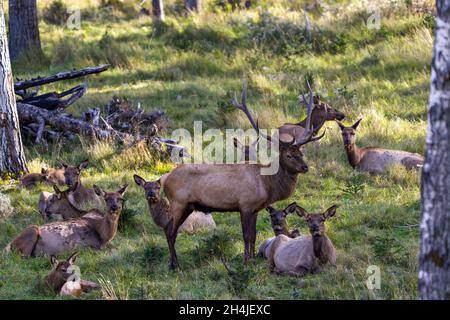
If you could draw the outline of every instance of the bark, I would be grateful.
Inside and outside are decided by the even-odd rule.
[[[419,299],[450,299],[450,165],[450,42],[449,38],[450,32],[450,0],[437,0],[437,6],[435,40],[431,70],[431,77],[425,159],[421,181],[421,193],[422,219],[420,228],[421,234],[421,241],[419,259]]]
[[[158,20],[160,21],[164,21],[165,19],[163,4],[163,0],[152,0],[152,9],[153,17]]]
[[[8,48],[5,22],[3,8],[3,2],[0,0],[0,138],[1,144],[0,149],[0,173],[8,172],[18,174],[21,172],[27,172],[26,162],[23,149],[15,98],[13,87],[13,79]]]
[[[36,0],[9,0],[9,44],[11,60],[15,61],[28,51],[31,51],[35,54],[42,54],[38,22]]]

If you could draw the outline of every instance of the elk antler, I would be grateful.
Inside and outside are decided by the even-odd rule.
[[[247,106],[247,83],[245,79],[243,82],[243,86],[241,98],[241,103],[238,102],[237,97],[235,92],[235,94],[232,103],[235,107],[244,112],[250,122],[252,126],[256,131],[257,132],[258,140],[260,135],[270,142],[271,142],[271,137],[265,135],[260,132],[259,127],[258,121],[257,119],[256,123]]]
[[[295,137],[294,141],[291,145],[301,146],[309,142],[320,140],[325,134],[326,130],[323,131],[325,132],[321,135],[313,138],[314,133],[314,129],[311,124],[311,118],[313,106],[313,93],[310,85],[307,79],[307,84],[309,92],[309,100],[307,100],[304,93],[300,93],[307,110],[307,117],[306,122],[305,129],[300,137]]]

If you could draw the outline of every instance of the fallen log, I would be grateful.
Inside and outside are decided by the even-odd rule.
[[[46,84],[63,80],[73,79],[85,76],[87,75],[100,73],[105,71],[111,66],[108,64],[104,65],[93,67],[91,67],[80,70],[76,70],[58,73],[54,75],[43,77],[39,77],[28,80],[17,81],[14,85],[14,89],[17,93],[17,91],[24,90],[33,87],[40,86]]]

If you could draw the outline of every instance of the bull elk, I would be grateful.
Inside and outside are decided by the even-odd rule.
[[[368,172],[371,174],[382,174],[389,166],[396,165],[404,166],[408,170],[421,168],[423,164],[424,160],[422,156],[416,153],[411,153],[406,151],[396,150],[392,150],[374,147],[369,147],[359,148],[356,144],[356,131],[362,119],[360,119],[352,125],[348,127],[337,121],[342,133],[343,141],[348,160],[352,167],[359,170]]]
[[[331,241],[327,236],[324,222],[335,215],[337,207],[334,205],[322,213],[309,214],[306,210],[300,207],[295,204],[295,211],[299,216],[304,218],[308,224],[309,230],[311,235],[300,236],[293,239],[282,235],[265,240],[258,250],[269,260],[269,270],[278,274],[285,274],[293,276],[303,276],[309,273],[315,273],[322,272],[325,266],[329,264],[335,267],[336,263],[336,253]]]
[[[178,264],[175,246],[178,228],[194,210],[209,212],[217,211],[222,212],[240,212],[242,231],[245,244],[244,251],[244,262],[255,256],[256,225],[257,215],[260,210],[277,201],[287,199],[294,191],[299,173],[308,173],[308,166],[304,161],[301,146],[309,142],[318,140],[324,136],[313,137],[314,130],[311,126],[311,115],[313,96],[310,90],[309,102],[303,97],[306,103],[308,117],[303,135],[293,137],[280,136],[280,149],[279,155],[274,161],[279,161],[279,169],[274,175],[262,175],[261,170],[271,165],[242,163],[236,164],[181,164],[162,179],[164,191],[169,200],[172,219],[166,233],[170,254],[170,269],[178,268]],[[242,103],[238,106],[247,116],[254,129],[260,134],[259,129],[248,109],[246,104],[247,92],[246,83],[244,82],[242,94]]]
[[[104,192],[101,188],[94,186],[95,192],[100,196],[104,198],[108,208],[108,212],[104,215],[100,214],[97,210],[93,210],[80,218],[63,221],[54,222],[39,226],[34,225],[27,228],[9,244],[5,249],[5,253],[13,250],[17,250],[25,256],[56,255],[69,251],[79,247],[90,247],[98,250],[102,249],[115,237],[117,230],[119,218],[123,207],[123,196],[127,188],[127,184],[115,192]]]
[[[311,113],[310,118],[311,125],[313,129],[313,136],[316,135],[327,121],[342,120],[345,118],[345,114],[332,107],[320,99],[319,95],[315,95],[313,98],[313,102],[314,106]],[[278,128],[279,135],[285,135],[295,137],[303,136],[308,119],[308,114],[307,117],[298,123],[286,123]],[[251,145],[243,145],[238,139],[234,138],[234,146],[241,150],[242,156],[240,160],[242,162],[250,161],[251,162],[257,161],[257,154],[256,150],[258,142],[258,139],[254,141]],[[234,105],[239,108],[239,104],[236,98],[232,101]],[[273,137],[269,137],[270,142]],[[257,125],[256,123],[252,123],[252,125]],[[310,88],[308,82],[308,87]]]

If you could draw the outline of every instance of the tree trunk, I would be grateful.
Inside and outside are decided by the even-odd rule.
[[[41,55],[42,54],[38,24],[36,0],[9,0],[9,45],[11,60],[15,61],[28,51],[33,52],[33,54]]]
[[[166,20],[165,19],[163,4],[163,0],[152,0],[152,9],[153,17],[157,20],[162,21]]]
[[[425,161],[421,181],[421,203],[422,207],[421,238],[419,261],[419,299],[450,299],[450,165],[450,80],[449,76],[450,64],[450,0],[437,0],[437,10],[435,39],[431,69],[431,76]]]
[[[201,11],[201,0],[185,0],[186,11],[190,12],[194,11],[199,12]]]
[[[18,174],[21,172],[27,172],[26,164],[21,137],[14,90],[13,87],[13,79],[8,49],[6,30],[3,8],[3,1],[0,1],[0,139],[1,143],[0,158],[0,174],[7,172]]]

